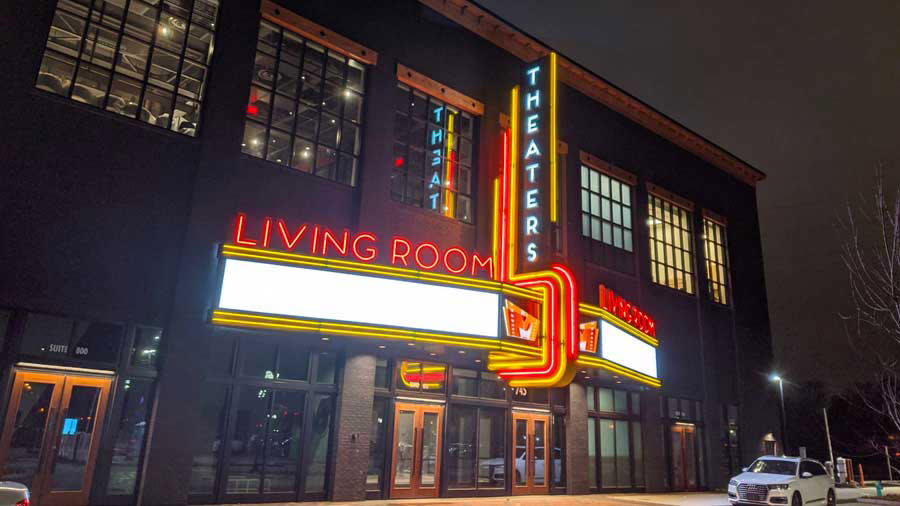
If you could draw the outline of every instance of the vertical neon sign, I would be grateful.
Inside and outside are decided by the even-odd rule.
[[[427,197],[427,204],[430,210],[437,212],[442,212],[441,203],[441,194],[442,180],[441,176],[442,168],[442,160],[444,140],[443,119],[445,107],[440,105],[429,112],[431,122],[428,122],[427,139],[429,154],[429,165],[430,173],[427,188],[428,192]]]
[[[555,220],[555,175],[556,156],[555,133],[556,55],[552,53],[545,57],[524,67],[520,86],[519,103],[520,114],[518,127],[521,138],[517,155],[520,186],[520,213],[519,233],[521,240],[518,254],[520,270],[524,272],[546,268],[551,261],[550,223]]]

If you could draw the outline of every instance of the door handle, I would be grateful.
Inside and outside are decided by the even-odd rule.
[[[43,438],[48,446],[52,440],[46,436],[50,435],[56,438],[53,431],[57,424],[54,422],[54,413],[57,409],[52,407],[48,409],[47,429],[47,433],[45,433]],[[42,450],[40,453],[36,469],[40,473],[46,460],[46,455],[49,450],[47,447],[42,446]]]

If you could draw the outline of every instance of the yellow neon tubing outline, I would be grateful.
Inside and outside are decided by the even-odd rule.
[[[549,162],[550,172],[550,218],[551,222],[556,223],[558,214],[557,159],[557,55],[554,51],[549,54],[550,64],[550,103],[549,107],[550,111],[550,158]]]
[[[448,187],[444,190],[445,206],[446,208],[443,213],[445,217],[453,217],[453,208],[454,204],[451,200],[452,195],[451,186],[453,182],[451,178],[452,166],[452,162],[451,158],[452,154],[452,150],[453,128],[455,116],[451,115],[447,110],[448,125],[447,138],[446,159],[445,184]]]
[[[594,306],[584,303],[579,303],[579,312],[591,316],[600,317],[610,323],[633,336],[638,338],[655,347],[659,346],[659,340],[651,336],[636,329],[625,322],[612,313],[598,306]]]

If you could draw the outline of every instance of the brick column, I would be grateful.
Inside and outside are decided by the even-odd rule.
[[[369,460],[369,440],[374,397],[374,379],[376,367],[376,360],[374,356],[348,353],[343,371],[337,413],[335,447],[332,471],[331,489],[331,501],[349,501],[364,500],[366,495],[365,484]]]
[[[668,480],[669,466],[664,442],[669,435],[665,432],[667,428],[662,422],[659,403],[660,395],[656,392],[643,392],[641,396],[642,442],[643,452],[645,484],[647,492],[656,492],[667,491],[669,487]]]
[[[586,494],[590,492],[588,469],[588,439],[586,393],[584,385],[572,382],[568,388],[568,406],[565,429],[565,457],[567,494]]]

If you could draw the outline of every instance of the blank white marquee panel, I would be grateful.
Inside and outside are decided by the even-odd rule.
[[[656,348],[609,323],[601,319],[601,357],[657,379],[657,361]]]
[[[468,289],[385,278],[233,259],[226,259],[218,308],[306,318],[410,328],[430,331],[498,338],[499,294]]]

